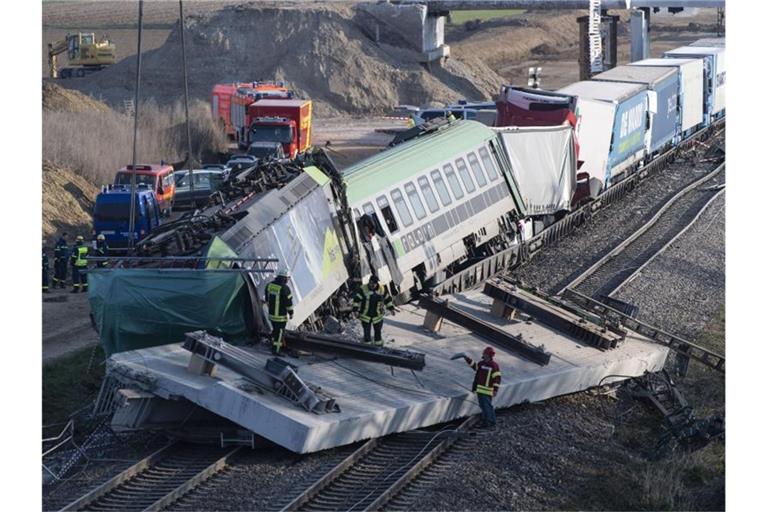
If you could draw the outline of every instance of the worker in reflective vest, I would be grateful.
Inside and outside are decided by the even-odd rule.
[[[42,293],[49,293],[49,262],[45,247],[44,245],[42,248]]]
[[[288,319],[293,317],[294,310],[292,300],[292,295],[287,283],[290,276],[288,270],[284,268],[278,272],[277,277],[266,286],[265,302],[267,303],[269,312],[269,319],[273,327],[272,334],[272,353],[279,354],[282,350],[286,348],[283,338],[286,325]]]
[[[394,312],[394,305],[392,297],[386,287],[380,284],[377,276],[372,275],[367,285],[358,291],[353,301],[353,305],[354,309],[358,314],[361,321],[364,333],[364,343],[371,343],[371,329],[373,326],[374,336],[374,343],[378,345],[382,345],[382,331],[385,308],[390,312]]]
[[[482,427],[494,429],[496,425],[496,417],[494,408],[492,404],[492,399],[497,393],[500,385],[501,377],[500,367],[493,359],[495,352],[493,348],[489,346],[484,349],[482,356],[481,362],[475,362],[467,356],[464,356],[465,361],[476,371],[472,387],[472,391],[477,394],[479,404],[482,412],[483,422]]]
[[[73,288],[71,293],[83,292],[87,291],[88,287],[86,272],[84,272],[87,268],[87,262],[86,258],[88,254],[88,246],[85,245],[83,236],[78,235],[76,239],[76,243],[72,250],[70,258],[72,266],[73,282]]]
[[[54,268],[53,287],[65,288],[66,284],[67,274],[68,246],[67,241],[67,234],[65,231],[57,241],[54,250]]]

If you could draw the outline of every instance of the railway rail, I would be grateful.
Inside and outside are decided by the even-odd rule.
[[[71,511],[156,511],[164,510],[199,485],[226,467],[230,459],[238,452],[240,448],[223,448],[179,442],[172,442],[143,459],[63,508],[60,512]]]
[[[598,212],[617,202],[630,192],[643,180],[661,171],[677,157],[705,140],[716,137],[725,129],[725,117],[697,132],[677,146],[660,155],[599,195],[596,199],[583,205],[522,244],[513,246],[500,251],[479,262],[459,271],[432,287],[432,292],[436,295],[460,293],[481,286],[488,279],[508,271],[515,266],[525,263],[534,255],[545,247],[563,239],[585,223]]]
[[[583,272],[559,288],[556,293],[560,295],[567,289],[574,289],[583,294],[598,298],[604,296],[610,296],[643,268],[683,233],[689,229],[717,196],[723,193],[724,189],[716,189],[700,190],[701,185],[721,176],[725,168],[724,162],[715,169],[682,189],[658,210],[654,216],[628,237],[609,251]]]
[[[313,510],[373,511],[387,507],[390,502],[398,508],[408,501],[413,486],[422,474],[454,445],[459,438],[475,424],[477,418],[473,416],[460,421],[448,423],[438,430],[417,430],[368,441],[302,492],[282,509],[283,512]]]

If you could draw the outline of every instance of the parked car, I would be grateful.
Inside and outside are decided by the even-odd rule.
[[[176,188],[175,207],[179,209],[186,208],[193,208],[204,206],[207,202],[211,194],[220,189],[226,178],[224,171],[207,169],[195,169],[192,174],[194,181],[194,187],[191,186],[190,173],[188,170],[179,170],[174,173]]]
[[[250,155],[234,155],[225,165],[233,171],[237,171],[242,170],[255,165],[258,163],[258,159],[254,156]]]
[[[283,159],[285,156],[282,145],[278,142],[260,141],[258,142],[254,142],[250,144],[247,154],[255,157],[260,161],[274,159]]]

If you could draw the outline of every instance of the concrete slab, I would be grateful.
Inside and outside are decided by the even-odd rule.
[[[463,352],[477,358],[487,342],[446,321],[439,333],[432,333],[421,327],[426,312],[408,304],[394,318],[388,317],[385,324],[385,337],[392,346],[402,346],[425,353],[427,366],[422,373],[342,358],[322,358],[290,359],[302,378],[336,397],[341,413],[318,415],[305,412],[284,399],[258,389],[227,368],[217,367],[214,376],[194,374],[187,370],[191,354],[177,345],[160,346],[113,355],[109,362],[110,371],[120,380],[165,398],[182,397],[297,453],[308,453],[371,438],[427,426],[478,413],[479,408],[471,389],[473,372],[462,360],[450,361],[452,354]],[[502,383],[494,404],[498,408],[542,400],[622,379],[611,375],[635,376],[662,369],[668,349],[644,340],[640,335],[631,334],[617,349],[601,352],[533,321],[505,321],[490,314],[491,299],[478,292],[456,296],[454,304],[513,334],[521,334],[529,342],[542,345],[553,355],[550,364],[543,367],[498,349],[496,359],[502,370]],[[270,356],[266,349],[254,348],[254,356],[264,363]]]

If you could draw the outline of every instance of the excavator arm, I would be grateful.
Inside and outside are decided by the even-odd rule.
[[[48,44],[49,77],[53,79],[58,78],[58,73],[57,56],[66,51],[67,51],[68,45],[66,37],[59,40]]]

